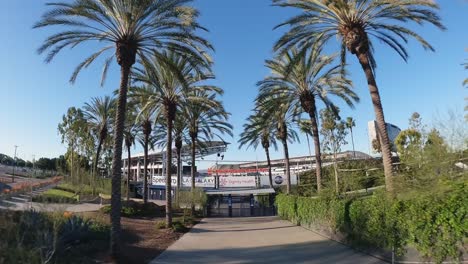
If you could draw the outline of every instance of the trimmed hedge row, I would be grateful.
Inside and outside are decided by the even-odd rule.
[[[404,255],[406,246],[411,246],[420,252],[422,256],[429,258],[439,263],[447,259],[458,260],[462,259],[468,235],[468,184],[463,183],[454,185],[449,192],[424,195],[406,200],[389,197],[383,192],[362,198],[352,198],[342,199],[331,197],[303,197],[281,194],[277,196],[276,200],[279,216],[296,224],[317,228],[327,228],[330,232],[344,234],[348,242],[358,246],[375,246],[386,249],[394,249],[397,255]]]

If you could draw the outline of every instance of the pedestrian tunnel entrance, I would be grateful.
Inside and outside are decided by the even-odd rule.
[[[272,216],[276,215],[276,210],[274,206],[274,201],[275,193],[273,189],[234,190],[224,190],[208,190],[207,192],[208,198],[206,212],[208,217],[245,217],[268,216]]]

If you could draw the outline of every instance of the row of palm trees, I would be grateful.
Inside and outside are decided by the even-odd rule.
[[[215,139],[222,140],[224,134],[232,135],[232,125],[227,122],[230,114],[226,112],[222,103],[218,98],[224,91],[220,88],[215,86],[202,84],[212,76],[196,72],[187,60],[175,53],[170,52],[163,54],[164,64],[159,66],[155,60],[152,65],[148,65],[144,68],[136,68],[131,77],[135,85],[131,85],[128,97],[127,112],[124,129],[124,142],[127,149],[128,159],[128,174],[131,170],[131,148],[137,140],[142,146],[144,153],[143,200],[146,205],[148,201],[148,166],[150,162],[148,152],[156,146],[166,147],[166,170],[167,176],[172,174],[172,146],[175,145],[177,157],[177,173],[178,179],[177,194],[181,186],[182,147],[184,143],[191,148],[191,175],[192,179],[191,190],[195,190],[196,160],[195,154],[197,149],[203,150],[207,143]],[[110,96],[92,98],[83,108],[83,122],[79,122],[86,132],[82,136],[92,135],[95,155],[93,159],[93,175],[95,180],[102,148],[105,141],[114,131],[113,119],[116,108],[116,99]],[[172,206],[171,196],[168,191],[166,204],[167,220],[168,226],[172,221]],[[167,190],[171,190],[171,180],[165,182]],[[169,112],[171,108],[175,109],[173,113]],[[127,189],[127,201],[129,193]]]
[[[198,82],[207,78],[212,62],[208,52],[214,49],[209,42],[198,34],[207,30],[196,21],[200,13],[188,4],[190,0],[77,0],[72,2],[59,2],[47,4],[50,8],[34,26],[35,28],[52,27],[61,28],[58,32],[48,37],[39,49],[39,53],[47,52],[46,62],[50,62],[60,51],[67,47],[72,48],[91,41],[102,47],[88,57],[76,67],[70,80],[73,84],[82,69],[86,68],[104,54],[108,54],[104,61],[101,83],[103,85],[111,64],[115,60],[120,68],[120,85],[117,94],[113,132],[114,137],[112,167],[111,224],[111,254],[117,256],[119,251],[121,228],[120,224],[122,148],[127,115],[127,101],[129,85],[133,83],[132,79],[146,87],[135,90],[135,96],[144,96],[146,88],[153,95],[147,100],[156,103],[158,115],[165,119],[167,130],[167,165],[170,165],[174,122],[179,106],[195,97],[187,92]],[[167,224],[172,225],[170,194],[168,197]],[[198,90],[219,93],[219,89],[201,86]],[[170,170],[167,170],[167,186],[170,187]],[[145,113],[151,103],[141,109]],[[176,68],[181,65],[187,66],[182,70]],[[191,74],[189,79],[184,78],[184,74]],[[168,79],[157,79],[163,77]]]
[[[301,110],[310,116],[317,160],[317,180],[320,187],[321,173],[319,140],[316,123],[317,99],[329,107],[333,106],[326,95],[332,91],[351,106],[357,99],[351,89],[351,82],[345,77],[346,51],[356,56],[366,75],[377,121],[378,133],[382,148],[387,189],[393,190],[390,148],[381,101],[375,78],[374,40],[378,40],[395,50],[405,61],[409,56],[403,44],[410,38],[416,39],[424,48],[433,50],[432,46],[415,32],[404,26],[406,22],[429,23],[444,30],[436,11],[439,7],[432,1],[406,0],[272,0],[276,6],[299,8],[300,13],[277,26],[290,26],[289,30],[274,45],[277,57],[266,64],[274,72],[271,77],[259,83],[261,93],[257,99],[256,109],[260,114],[275,117],[275,130],[287,153],[288,134],[292,134],[288,126],[289,119],[296,117]],[[109,55],[104,61],[102,85],[114,58],[120,67],[120,85],[116,102],[112,171],[111,251],[114,256],[118,253],[120,237],[121,179],[121,160],[127,110],[127,97],[132,75],[155,94],[164,95],[150,97],[158,106],[158,112],[166,121],[167,134],[168,164],[170,160],[174,124],[179,106],[191,97],[178,96],[209,72],[212,62],[208,52],[214,48],[198,33],[207,30],[196,21],[200,13],[188,4],[190,0],[78,0],[71,2],[48,3],[50,8],[34,27],[39,28],[52,26],[62,28],[59,32],[50,36],[39,49],[40,53],[47,52],[46,62],[50,62],[60,51],[67,47],[73,48],[91,41],[102,47],[88,57],[78,65],[69,81],[74,82],[81,70],[87,67],[103,54]],[[327,65],[333,56],[322,56],[322,49],[335,39],[339,41],[341,67],[331,67],[330,73],[322,70],[321,64]],[[171,56],[180,57],[177,62],[190,64],[192,78],[183,79],[183,71],[175,71],[175,63]],[[171,81],[177,80],[178,92],[168,92]],[[156,79],[163,75],[172,77],[164,81]],[[206,87],[201,89],[216,93],[216,89]],[[269,140],[260,140],[264,148]]]
[[[289,30],[274,44],[275,58],[266,62],[266,66],[271,70],[272,74],[258,83],[259,91],[254,111],[256,114],[248,119],[241,136],[240,145],[256,146],[261,143],[269,158],[268,147],[275,136],[282,142],[285,153],[286,177],[290,176],[287,148],[287,139],[294,140],[295,136],[287,137],[288,120],[296,120],[292,123],[300,122],[303,112],[310,117],[310,133],[314,140],[316,165],[317,191],[321,190],[322,171],[320,141],[318,130],[317,109],[319,102],[332,110],[336,108],[330,97],[335,96],[351,107],[359,100],[346,73],[347,53],[355,55],[365,74],[376,118],[378,138],[382,147],[382,152],[386,186],[387,191],[393,192],[392,165],[392,154],[379,91],[375,77],[376,63],[374,56],[374,40],[379,41],[392,49],[406,62],[409,56],[404,44],[411,38],[417,41],[426,49],[434,51],[433,47],[418,34],[405,25],[409,22],[420,24],[429,23],[440,29],[445,30],[437,13],[439,7],[434,1],[406,0],[393,1],[382,0],[272,0],[275,6],[294,8],[300,10],[298,14],[280,24],[276,28],[289,26]],[[325,55],[324,50],[334,48],[333,40],[338,41],[339,55]],[[353,120],[349,120],[347,126],[350,130],[354,125]],[[262,113],[262,118],[257,117],[258,112]],[[268,121],[274,117],[274,124]],[[339,64],[333,65],[337,59]],[[302,125],[303,131],[308,129]],[[290,188],[288,178],[288,193]]]

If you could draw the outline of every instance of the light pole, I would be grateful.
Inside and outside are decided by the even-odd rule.
[[[14,183],[14,179],[16,166],[16,159],[17,147],[19,146],[15,145],[14,148],[15,146],[14,159],[14,163],[12,177],[12,183]]]

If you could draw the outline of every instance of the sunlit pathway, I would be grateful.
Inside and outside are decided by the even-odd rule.
[[[208,218],[204,220],[150,263],[334,263],[351,264],[358,263],[363,264],[386,263],[378,259],[355,251],[339,243],[327,239],[312,232],[273,217],[261,217],[257,218]]]

